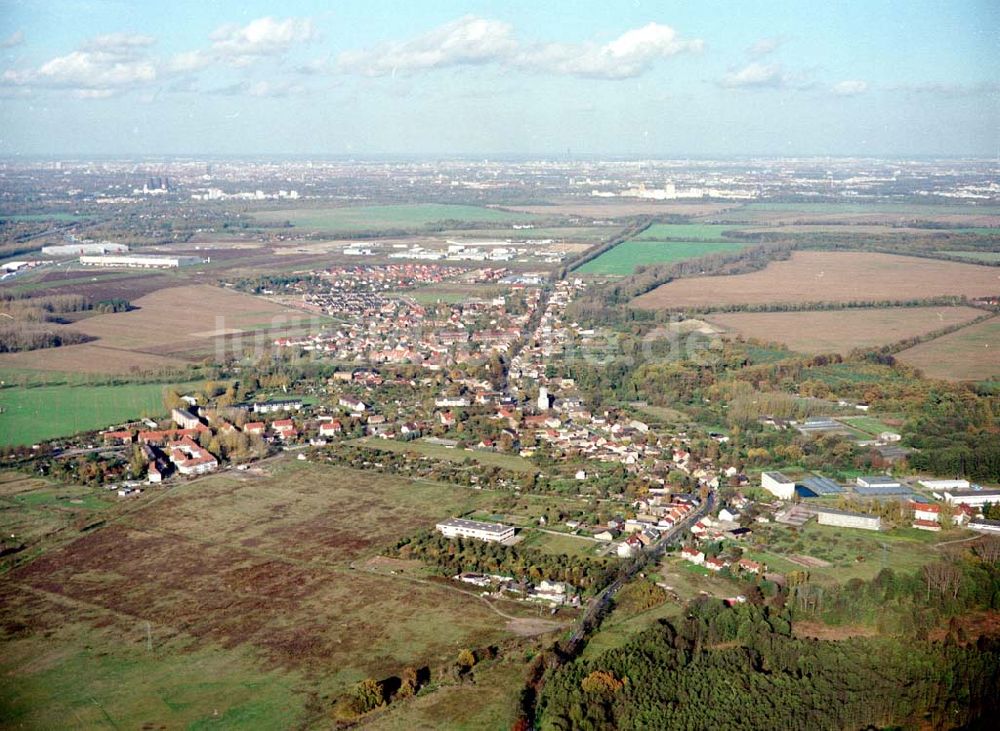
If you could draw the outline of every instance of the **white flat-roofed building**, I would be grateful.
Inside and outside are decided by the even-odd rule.
[[[1000,489],[947,489],[943,491],[943,495],[946,502],[951,505],[963,504],[973,507],[981,507],[988,503],[992,505],[1000,503]]]
[[[879,487],[893,487],[898,488],[902,486],[898,479],[884,475],[870,475],[868,476],[858,476],[855,483],[860,487],[868,488]]]
[[[812,507],[813,511],[816,515],[818,524],[840,527],[855,528],[877,531],[881,529],[881,518],[876,515],[864,514],[822,507]]]
[[[133,268],[177,268],[205,263],[208,261],[197,256],[165,256],[143,255],[85,255],[80,257],[80,264],[87,266]]]
[[[962,489],[966,489],[970,488],[970,484],[968,480],[960,479],[921,479],[918,483],[927,489],[935,491]]]
[[[489,542],[504,542],[514,537],[515,527],[502,524],[454,518],[437,524],[436,529],[448,538],[472,538]]]
[[[105,241],[103,242],[83,242],[72,244],[42,246],[41,253],[46,256],[67,257],[86,255],[120,254],[129,252],[128,245]]]
[[[779,472],[763,472],[761,475],[761,486],[772,494],[781,499],[791,499],[795,491],[795,482]]]
[[[992,533],[1000,533],[1000,521],[980,518],[970,520],[967,527],[971,530],[979,532]]]

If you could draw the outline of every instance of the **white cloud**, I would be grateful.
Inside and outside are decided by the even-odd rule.
[[[200,50],[194,50],[190,51],[178,53],[169,59],[166,65],[167,70],[176,73],[189,73],[203,69],[211,64],[211,59],[208,54]]]
[[[154,65],[146,60],[121,60],[113,54],[96,52],[76,51],[66,55],[52,59],[39,67],[35,75],[36,81],[55,86],[90,88],[91,89],[129,86],[137,83],[150,82],[156,80],[156,70]]]
[[[25,42],[25,35],[23,30],[16,30],[9,36],[1,41],[0,42],[0,49],[8,49],[13,48],[22,44]]]
[[[785,43],[785,38],[778,36],[761,38],[746,49],[746,53],[753,57],[760,57],[768,55],[772,53]]]
[[[337,69],[369,76],[380,76],[460,65],[481,64],[502,60],[510,55],[518,45],[512,34],[512,25],[499,21],[465,16],[407,41],[384,43],[369,49],[342,52],[337,61]]]
[[[781,65],[776,63],[768,64],[753,62],[740,69],[726,73],[721,80],[721,85],[730,88],[775,88],[783,86],[786,81],[786,75]]]
[[[592,78],[617,79],[635,77],[649,70],[655,61],[686,52],[700,52],[705,47],[701,39],[683,40],[672,27],[652,22],[643,27],[627,31],[616,39],[604,45],[590,43],[570,44],[543,44],[520,54],[516,61],[517,65],[531,69]]]
[[[113,33],[96,36],[85,42],[80,48],[85,51],[118,55],[132,55],[154,44],[157,40],[150,35],[122,33]]]
[[[832,86],[832,92],[837,95],[844,96],[852,96],[862,94],[868,90],[868,82],[861,80],[844,80],[837,83]]]
[[[122,34],[112,34],[92,38],[75,51],[50,59],[36,68],[6,70],[1,79],[4,85],[31,88],[63,89],[72,91],[77,97],[91,99],[103,98],[154,82],[158,76],[156,64],[145,55],[144,49],[156,41],[150,36]]]
[[[344,52],[338,57],[337,68],[342,71],[370,76],[380,76],[465,65],[501,64],[528,70],[597,78],[618,79],[636,76],[648,70],[656,60],[687,52],[700,52],[704,46],[703,41],[682,39],[671,26],[654,23],[628,31],[608,43],[543,43],[524,45],[515,38],[512,26],[504,22],[469,15],[451,22],[409,40],[384,43],[371,48]]]
[[[227,58],[235,65],[246,65],[261,57],[283,54],[296,45],[316,40],[317,34],[310,18],[294,18],[278,19],[271,17],[261,17],[244,26],[229,24],[220,27],[210,35],[213,50],[221,56]]]

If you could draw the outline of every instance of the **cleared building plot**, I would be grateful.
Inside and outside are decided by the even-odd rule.
[[[1000,272],[994,267],[867,252],[797,252],[787,260],[773,262],[761,271],[731,276],[694,277],[675,280],[633,300],[632,306],[650,309],[706,307],[735,304],[765,304],[905,300],[950,295],[980,297],[1000,294]]]
[[[926,376],[939,379],[961,381],[1000,380],[1000,319],[993,318],[910,348],[897,354],[896,358],[902,362],[920,369]]]
[[[856,348],[877,347],[971,321],[983,314],[982,310],[966,307],[894,307],[820,311],[757,313],[724,313],[708,316],[706,320],[724,329],[725,333],[765,341],[776,341],[800,353],[844,353]]]

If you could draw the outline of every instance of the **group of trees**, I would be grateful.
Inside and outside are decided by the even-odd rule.
[[[62,315],[88,311],[103,313],[125,311],[132,305],[126,300],[117,298],[98,301],[91,300],[81,295],[72,294],[29,297],[6,293],[0,296],[0,352],[18,352],[83,343],[94,339],[83,333],[60,325],[64,320]]]
[[[566,582],[593,594],[608,584],[616,574],[619,562],[615,559],[598,559],[556,554],[547,554],[534,549],[476,540],[449,539],[436,532],[422,532],[410,538],[403,538],[387,554],[402,559],[418,559],[437,566],[443,575],[451,576],[464,572],[471,572],[510,576],[536,583],[545,580]]]
[[[947,557],[926,564],[920,571],[912,573],[897,572],[890,568],[883,569],[869,582],[853,579],[843,584],[819,584],[806,581],[790,589],[790,604],[797,618],[818,619],[830,624],[851,624],[861,622],[872,624],[886,631],[920,636],[949,618],[977,609],[999,610],[1000,604],[1000,538],[982,538],[975,546],[973,555],[965,557]]]
[[[988,716],[1000,707],[995,691],[1000,678],[1000,644],[990,640],[967,646],[902,641],[891,638],[857,638],[836,642],[799,639],[791,636],[788,614],[746,604],[726,609],[720,601],[705,599],[690,605],[687,617],[674,625],[664,622],[640,634],[624,646],[588,660],[577,660],[553,672],[539,697],[539,720],[541,729],[691,728],[786,728],[843,729],[918,724],[931,728],[953,728]]]

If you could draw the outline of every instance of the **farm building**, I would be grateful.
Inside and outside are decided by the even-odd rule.
[[[918,481],[924,488],[935,491],[945,490],[966,489],[970,488],[970,484],[968,480],[960,479],[923,479]]]
[[[813,508],[819,524],[839,527],[856,528],[877,531],[881,529],[881,520],[879,516],[852,512],[823,507]]]
[[[946,502],[951,505],[964,504],[973,507],[981,507],[988,503],[993,504],[1000,503],[1000,489],[977,489],[973,488],[963,489],[956,488],[944,490],[943,494]]]
[[[761,476],[761,486],[777,497],[783,499],[791,499],[795,491],[795,482],[791,480],[779,472],[763,472]]]
[[[195,256],[163,256],[141,255],[84,255],[80,257],[80,264],[87,266],[137,268],[176,268],[206,263],[208,260]]]
[[[979,532],[992,533],[1000,533],[1000,521],[978,518],[970,521],[968,525],[969,529]]]
[[[454,518],[437,524],[436,529],[448,538],[471,538],[491,542],[504,542],[514,537],[515,531],[514,527],[502,524]]]

